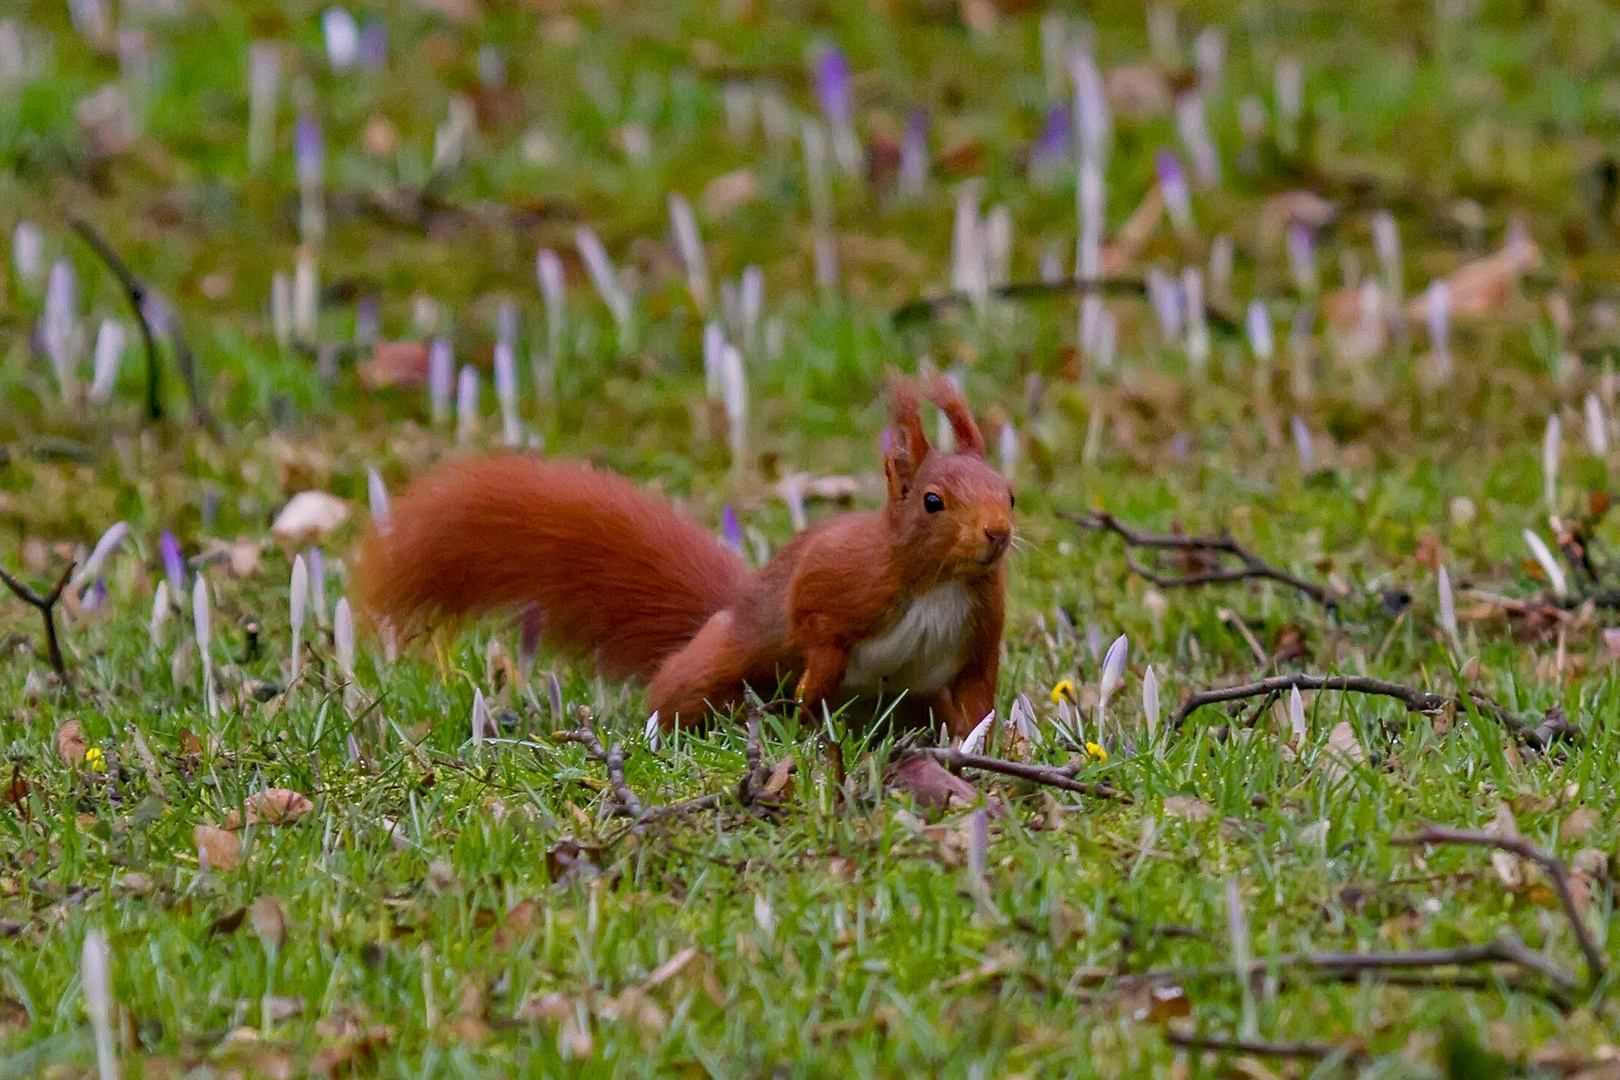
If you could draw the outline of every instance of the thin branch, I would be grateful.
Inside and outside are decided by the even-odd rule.
[[[1398,846],[1415,846],[1449,844],[1484,846],[1506,851],[1536,864],[1548,874],[1581,950],[1586,965],[1589,985],[1596,986],[1605,976],[1607,965],[1605,954],[1581,916],[1570,887],[1568,868],[1563,861],[1520,837],[1500,836],[1484,832],[1437,827],[1430,827],[1412,836],[1396,838],[1390,842]]]
[[[41,595],[0,567],[0,578],[15,596],[41,613],[44,622],[46,643],[49,661],[54,671],[67,687],[71,684],[59,640],[55,618],[55,609],[77,565],[71,560],[49,593]]]
[[[1110,278],[1068,278],[1056,281],[1019,281],[991,288],[988,295],[994,299],[1015,302],[1063,295],[1107,295],[1145,297],[1147,292],[1146,283],[1140,278],[1114,277]],[[895,310],[891,320],[898,327],[935,318],[953,308],[971,307],[977,298],[967,292],[952,292],[910,301]],[[1221,332],[1233,335],[1242,332],[1239,323],[1226,312],[1206,301],[1205,318]]]
[[[954,747],[919,747],[914,751],[933,758],[941,764],[953,768],[966,768],[1003,775],[1092,797],[1115,799],[1128,804],[1133,801],[1130,795],[1106,784],[1077,781],[1062,768],[1017,762],[983,755],[966,753]]]
[[[632,819],[624,832],[634,831],[653,822],[716,809],[732,799],[746,809],[754,806],[770,780],[773,769],[764,765],[761,741],[761,722],[765,705],[756,702],[751,705],[748,714],[747,770],[734,791],[712,793],[670,804],[645,807],[624,777],[624,749],[619,742],[605,748],[589,723],[589,714],[581,710],[581,727],[574,730],[555,733],[553,739],[583,745],[590,759],[606,766],[616,811]]]
[[[1235,686],[1201,691],[1190,695],[1172,714],[1169,723],[1172,728],[1178,727],[1196,710],[1207,705],[1280,693],[1293,689],[1304,691],[1330,690],[1389,697],[1402,702],[1410,712],[1435,713],[1450,707],[1461,709],[1465,706],[1459,696],[1424,692],[1406,685],[1365,676],[1290,673]],[[1476,692],[1469,692],[1475,707],[1501,722],[1520,740],[1533,749],[1545,749],[1554,734],[1568,734],[1563,728],[1546,733]]]
[[[149,420],[160,421],[164,414],[161,392],[161,368],[156,345],[156,334],[147,305],[166,302],[130,269],[107,240],[85,218],[73,217],[69,222],[118,280],[124,291],[139,325],[147,358],[147,404]],[[187,385],[193,417],[218,435],[216,427],[199,392],[195,361],[176,316],[170,311],[164,330],[174,348],[176,363]]]
[[[1437,970],[1491,964],[1510,964],[1543,977],[1552,985],[1545,995],[1562,1006],[1568,1005],[1563,992],[1579,988],[1577,977],[1505,932],[1485,944],[1467,945],[1455,948],[1366,953],[1327,952],[1283,954],[1255,959],[1250,978],[1292,974],[1349,982],[1373,973],[1392,984],[1477,989],[1485,989],[1489,984],[1459,975],[1446,978]],[[1183,983],[1204,978],[1231,978],[1235,971],[1229,964],[1200,968],[1160,968],[1121,977],[1127,983]],[[1528,991],[1533,987],[1514,981],[1503,982],[1511,989]]]
[[[1365,1062],[1369,1057],[1360,1049],[1317,1043],[1289,1043],[1184,1034],[1168,1028],[1165,1033],[1166,1042],[1173,1046],[1193,1050],[1243,1054],[1247,1056],[1320,1060],[1336,1057],[1353,1062]]]
[[[644,811],[639,798],[629,786],[624,775],[624,752],[621,744],[615,743],[611,749],[606,749],[587,722],[578,729],[556,733],[554,737],[561,741],[577,743],[584,746],[590,758],[605,765],[614,797],[617,811],[638,820],[643,816]]]
[[[1339,601],[1325,587],[1297,576],[1268,563],[1227,534],[1199,536],[1149,533],[1123,523],[1109,513],[1099,511],[1076,514],[1058,511],[1059,518],[1086,529],[1114,533],[1131,547],[1205,555],[1215,559],[1230,558],[1238,560],[1239,566],[1225,567],[1179,575],[1167,575],[1144,566],[1127,557],[1127,563],[1133,571],[1161,588],[1177,588],[1228,583],[1252,579],[1271,580],[1296,590],[1333,612],[1337,611]]]

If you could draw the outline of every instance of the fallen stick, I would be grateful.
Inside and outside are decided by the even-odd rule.
[[[1509,852],[1541,867],[1549,876],[1584,958],[1589,986],[1594,987],[1601,982],[1606,972],[1607,964],[1604,952],[1581,917],[1570,888],[1568,867],[1562,861],[1520,837],[1499,836],[1485,832],[1435,827],[1430,827],[1412,836],[1396,838],[1390,842],[1398,846],[1418,846],[1447,844],[1485,846]]]
[[[1306,691],[1328,690],[1388,697],[1402,702],[1411,712],[1434,713],[1451,706],[1460,709],[1466,707],[1459,696],[1425,692],[1406,685],[1365,676],[1290,673],[1236,686],[1199,691],[1186,698],[1170,717],[1169,726],[1176,729],[1196,710],[1207,705],[1283,693],[1291,689]],[[1545,749],[1556,735],[1570,736],[1574,731],[1567,723],[1544,731],[1477,693],[1471,691],[1470,696],[1475,707],[1499,720],[1519,739],[1535,750]]]
[[[15,596],[41,613],[44,622],[47,651],[50,664],[65,686],[72,686],[61,649],[55,619],[55,608],[65,589],[76,566],[71,560],[53,587],[47,594],[41,595],[0,567],[0,578]]]
[[[1059,767],[1023,763],[982,755],[966,753],[954,747],[921,747],[914,751],[933,758],[941,764],[953,768],[965,768],[1012,777],[1092,797],[1115,799],[1128,804],[1133,801],[1130,795],[1107,784],[1078,781]]]
[[[1185,1034],[1168,1028],[1165,1033],[1166,1042],[1173,1046],[1191,1050],[1241,1054],[1249,1056],[1322,1060],[1337,1056],[1352,1062],[1363,1062],[1370,1059],[1364,1052],[1354,1048],[1317,1043],[1299,1043],[1277,1042]]]
[[[622,744],[615,742],[611,749],[606,749],[590,726],[588,713],[582,713],[583,724],[578,729],[556,733],[554,737],[561,741],[577,743],[584,746],[590,759],[603,763],[607,769],[609,781],[619,812],[638,820],[642,818],[644,810],[639,798],[629,786],[624,775],[624,755]]]
[[[194,357],[172,310],[168,310],[162,297],[133,272],[107,240],[85,219],[74,217],[69,222],[119,281],[138,323],[147,359],[147,404],[149,420],[160,421],[164,414],[161,391],[161,369],[156,346],[157,331],[152,324],[152,308],[165,314],[163,330],[174,348],[176,363],[187,385],[193,417],[217,435],[218,431],[200,395]]]
[[[1107,512],[1072,513],[1057,511],[1058,518],[1087,529],[1111,533],[1120,537],[1130,547],[1205,555],[1217,561],[1217,568],[1172,576],[1145,566],[1126,555],[1127,566],[1135,573],[1161,588],[1179,588],[1228,583],[1254,579],[1270,580],[1298,591],[1323,606],[1331,613],[1337,611],[1339,601],[1323,586],[1297,576],[1270,564],[1228,535],[1191,535],[1150,533],[1125,524]],[[1218,567],[1221,558],[1236,558],[1240,565],[1233,567]]]

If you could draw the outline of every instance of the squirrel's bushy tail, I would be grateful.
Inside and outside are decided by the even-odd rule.
[[[585,466],[512,454],[450,463],[413,482],[394,503],[385,532],[374,527],[365,542],[358,573],[358,596],[372,613],[406,629],[434,616],[453,618],[499,608],[527,609],[539,618],[544,639],[555,647],[591,657],[607,678],[651,677],[663,660],[687,643],[711,615],[734,602],[748,574],[740,558],[702,527],[620,477]]]

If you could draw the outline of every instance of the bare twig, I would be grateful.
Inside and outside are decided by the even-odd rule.
[[[1281,693],[1294,689],[1305,691],[1329,690],[1389,697],[1402,702],[1411,712],[1432,713],[1451,707],[1462,709],[1464,704],[1459,696],[1424,692],[1406,685],[1365,676],[1290,673],[1235,686],[1197,692],[1185,699],[1168,721],[1172,728],[1178,727],[1195,711],[1203,706]],[[1469,694],[1475,707],[1503,723],[1515,737],[1534,749],[1544,749],[1550,741],[1550,735],[1474,691]],[[1568,734],[1561,727],[1556,734]]]
[[[918,747],[916,752],[930,756],[943,765],[953,768],[966,768],[1008,776],[1092,797],[1115,799],[1128,804],[1133,801],[1130,795],[1106,784],[1077,781],[1062,768],[1024,763],[982,755],[965,753],[955,747]]]
[[[1324,1060],[1337,1056],[1347,1061],[1358,1062],[1368,1060],[1365,1052],[1355,1048],[1316,1043],[1289,1043],[1185,1034],[1168,1028],[1165,1033],[1166,1042],[1173,1046],[1193,1050],[1240,1054],[1258,1057],[1290,1058]]]
[[[1117,277],[1088,279],[1071,278],[1054,281],[1022,281],[991,288],[988,294],[995,299],[1007,301],[1024,301],[1043,297],[1069,295],[1090,295],[1145,296],[1147,291],[1144,281],[1138,278]],[[932,319],[952,308],[967,307],[975,303],[975,297],[965,292],[953,292],[911,301],[896,309],[892,318],[896,327]],[[1231,315],[1206,301],[1205,306],[1206,319],[1221,332],[1235,335],[1241,332],[1241,327]]]
[[[1114,533],[1130,547],[1204,555],[1216,562],[1216,568],[1178,575],[1168,575],[1138,563],[1127,554],[1127,565],[1135,573],[1161,588],[1180,588],[1258,579],[1272,580],[1298,591],[1334,613],[1340,601],[1324,587],[1269,564],[1227,534],[1199,536],[1149,533],[1125,524],[1107,512],[1072,513],[1059,511],[1057,517],[1086,529]],[[1240,566],[1218,567],[1221,558],[1237,559]]]
[[[589,757],[605,765],[614,797],[617,811],[637,820],[642,818],[644,811],[639,798],[629,786],[624,775],[624,754],[622,745],[616,742],[611,749],[605,748],[587,721],[578,729],[556,733],[554,737],[561,741],[577,743],[584,746]]]
[[[716,809],[732,800],[744,808],[753,807],[767,787],[774,769],[764,765],[760,730],[765,705],[757,702],[750,706],[748,718],[747,770],[734,791],[712,793],[670,804],[645,807],[624,778],[624,749],[619,742],[605,748],[589,723],[589,713],[582,711],[580,728],[553,734],[556,740],[584,745],[589,759],[602,763],[607,770],[617,812],[632,819],[625,832],[633,831],[653,822]]]
[[[118,280],[124,291],[139,325],[147,358],[147,405],[149,420],[160,421],[164,414],[161,391],[161,371],[156,342],[157,333],[152,323],[149,305],[166,302],[130,269],[107,240],[86,220],[74,216],[70,223]],[[215,425],[199,392],[195,361],[178,321],[172,314],[165,321],[164,331],[174,348],[176,363],[187,385],[193,417],[212,431]]]
[[[55,618],[55,609],[77,565],[71,560],[51,590],[47,594],[41,595],[0,567],[0,578],[15,596],[41,613],[44,623],[48,659],[53,669],[65,685],[71,685],[63,654],[60,645]]]
[[[1606,973],[1607,962],[1604,953],[1581,916],[1571,891],[1568,869],[1564,862],[1518,836],[1500,836],[1485,832],[1437,827],[1429,827],[1414,835],[1393,839],[1392,843],[1399,846],[1415,846],[1449,844],[1485,846],[1509,852],[1537,865],[1547,873],[1583,955],[1590,986],[1596,986]]]
[[[1543,977],[1551,986],[1546,996],[1562,1005],[1567,1003],[1564,993],[1581,985],[1575,976],[1541,954],[1530,949],[1511,934],[1501,934],[1487,943],[1454,948],[1366,953],[1327,952],[1283,954],[1255,959],[1250,976],[1258,980],[1273,974],[1296,974],[1339,981],[1353,981],[1374,973],[1392,984],[1485,989],[1489,984],[1462,976],[1442,977],[1439,969],[1462,968],[1486,964],[1509,964]],[[1235,972],[1229,964],[1200,968],[1161,968],[1124,976],[1125,983],[1181,983],[1206,978],[1230,978]],[[1532,987],[1516,982],[1505,983],[1513,990],[1528,990]]]

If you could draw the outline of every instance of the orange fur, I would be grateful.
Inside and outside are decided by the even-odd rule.
[[[1011,491],[984,459],[984,442],[965,402],[943,379],[928,388],[928,397],[946,411],[955,432],[958,453],[932,451],[921,428],[916,388],[903,378],[891,386],[891,426],[884,465],[890,488],[883,510],[843,515],[807,528],[753,576],[708,531],[616,476],[578,465],[508,455],[447,465],[414,483],[394,505],[388,530],[370,534],[361,559],[359,596],[371,611],[400,625],[434,615],[455,617],[503,606],[529,610],[554,646],[592,656],[605,676],[648,680],[651,702],[665,723],[701,723],[710,710],[736,707],[748,691],[771,698],[779,685],[797,686],[801,704],[812,714],[841,705],[868,685],[850,674],[852,659],[885,695],[909,692],[960,737],[994,706],[1005,589],[1004,554],[1011,540]],[[908,628],[915,625],[927,664],[907,665]],[[927,685],[888,685],[890,678],[930,680]]]

